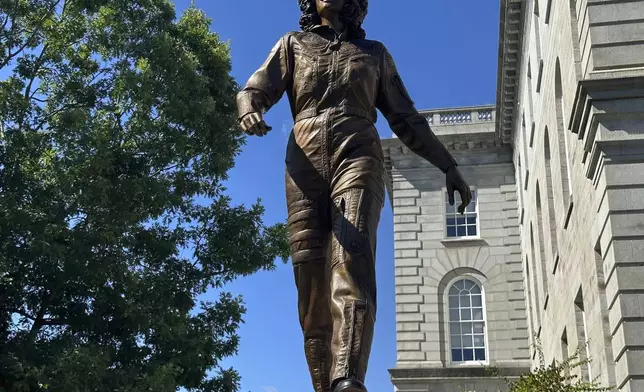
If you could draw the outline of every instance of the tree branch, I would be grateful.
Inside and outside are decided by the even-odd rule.
[[[64,105],[60,108],[49,113],[49,115],[42,119],[35,128],[34,131],[40,131],[45,124],[54,116],[66,110],[77,108],[81,108],[85,106],[77,104],[79,103],[77,103],[76,103],[68,105]]]
[[[10,308],[6,310],[12,313],[15,313],[32,321],[36,320],[35,319],[35,317],[19,309],[14,308]]]
[[[3,21],[2,26],[0,28],[1,30],[5,30],[7,24],[10,18],[8,14],[7,14]]]
[[[32,86],[42,65],[44,55],[47,50],[49,46],[49,43],[45,43],[41,52],[35,63],[34,69],[32,71],[32,76],[27,86],[25,91],[24,98],[27,99],[29,98]]]
[[[56,297],[56,292],[57,291],[53,290],[42,300],[40,308],[37,314],[33,319],[33,323],[28,335],[27,340],[28,344],[33,344],[38,333],[43,326],[50,325],[61,325],[59,324],[53,323],[55,319],[45,319],[44,317],[49,306],[51,302]]]
[[[42,318],[40,321],[41,326],[52,326],[67,325],[68,321],[61,318]],[[17,314],[30,320],[35,323],[37,317],[31,315],[23,311],[13,308],[7,309],[9,312]]]
[[[31,39],[32,38],[38,33],[34,32],[31,37],[25,40],[24,44],[19,47],[14,53],[11,53],[8,49],[8,54],[6,59],[5,60],[1,65],[0,63],[0,68],[4,68],[10,62],[28,46]]]

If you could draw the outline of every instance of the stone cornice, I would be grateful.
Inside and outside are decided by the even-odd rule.
[[[499,57],[497,81],[497,100],[496,131],[499,138],[505,143],[512,143],[513,122],[515,115],[521,60],[521,55],[523,20],[524,13],[523,0],[501,0],[500,32],[499,41]]]
[[[578,134],[579,139],[585,139],[593,100],[603,100],[627,98],[640,97],[644,96],[644,76],[631,77],[608,79],[583,80],[578,83],[573,110],[568,126],[571,131]]]
[[[485,153],[492,153],[502,151],[504,147],[503,143],[495,136],[494,132],[482,132],[478,133],[458,134],[449,134],[437,135],[437,137],[447,148],[451,153],[457,156],[462,153],[474,153],[478,152]],[[385,139],[381,141],[383,150],[385,155],[385,159],[390,159],[395,155],[405,155],[416,156],[416,154],[408,148],[396,137],[391,139]],[[388,166],[388,171],[392,168]]]
[[[602,121],[610,121],[616,118],[644,118],[644,107],[641,103],[644,99],[644,76],[622,78],[608,79],[582,80],[578,84],[573,110],[568,123],[568,127],[572,133],[577,134],[578,139],[582,141],[583,151],[582,162],[585,163],[590,158],[586,169],[586,177],[596,182],[603,166],[605,156],[619,149],[623,149],[634,148],[643,148],[641,133],[619,134],[608,136],[609,130],[605,130],[601,136],[600,125]],[[629,105],[624,103],[630,101]]]
[[[491,131],[465,134],[453,134],[437,135],[438,138],[454,156],[458,162],[459,155],[474,154],[493,154],[507,152],[510,146],[501,142],[496,136],[495,132]],[[393,181],[392,172],[394,159],[409,158],[416,161],[420,167],[425,160],[412,151],[397,138],[381,140],[382,147],[385,165],[385,179],[387,191],[390,196],[390,203],[393,203]]]
[[[499,378],[490,369],[483,367],[451,367],[449,368],[441,367],[439,368],[398,368],[390,369],[389,371],[392,382],[401,381],[429,381],[437,379],[445,379],[454,378],[458,379],[469,378]],[[495,369],[498,375],[508,378],[517,378],[530,371],[530,367],[504,367]]]

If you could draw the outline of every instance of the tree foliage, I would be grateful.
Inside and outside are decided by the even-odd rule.
[[[273,267],[276,257],[288,258],[285,225],[265,226],[262,221],[263,209],[259,203],[249,207],[233,205],[222,185],[245,139],[236,126],[234,97],[238,87],[230,75],[230,48],[210,31],[210,20],[193,6],[177,18],[170,0],[0,0],[0,391],[96,391],[125,392],[178,390],[231,392],[238,390],[239,378],[234,370],[220,368],[221,359],[236,353],[238,338],[236,331],[245,310],[241,299],[223,292],[215,302],[199,303],[199,297],[209,289],[219,290],[232,279]]]
[[[516,380],[509,380],[508,378],[501,376],[507,384],[510,392],[608,392],[614,389],[607,387],[602,387],[598,380],[586,381],[582,380],[579,375],[580,371],[590,363],[592,359],[581,359],[581,350],[585,349],[583,345],[577,348],[568,358],[561,361],[553,360],[550,365],[546,365],[545,357],[543,351],[541,343],[538,337],[535,337],[534,347],[539,357],[539,366],[535,368],[530,372],[522,375]],[[498,369],[490,368],[491,374],[499,375]]]

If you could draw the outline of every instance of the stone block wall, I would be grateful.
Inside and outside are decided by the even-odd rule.
[[[432,391],[459,391],[466,387],[473,391],[490,390],[490,385],[502,391],[504,386],[500,380],[485,376],[466,382],[477,371],[486,366],[526,370],[530,361],[517,206],[515,176],[510,146],[496,146],[492,132],[479,137],[488,141],[471,143],[472,149],[453,151],[463,174],[477,194],[478,212],[478,239],[447,239],[445,228],[445,175],[413,154],[396,139],[384,140],[383,145],[390,167],[394,226],[397,343],[398,353],[396,368],[392,370],[392,378],[399,391],[414,390],[425,384]],[[449,310],[447,304],[448,284],[460,277],[470,277],[482,285],[485,300],[487,361],[479,365],[465,365],[452,362],[449,338]],[[407,375],[421,374],[424,368],[448,372],[439,378],[414,382],[409,380],[397,382],[401,372],[412,371]],[[447,134],[446,128],[441,128],[442,134]],[[440,136],[448,141],[448,136]]]
[[[615,72],[625,71],[630,73],[632,69],[644,66],[644,8],[644,3],[640,1],[626,0],[566,0],[561,3],[570,2],[565,13],[571,15],[570,19],[574,29],[572,38],[576,44],[580,58],[580,69],[584,78],[610,78],[615,77]],[[553,9],[554,14],[559,13],[560,9]]]
[[[530,267],[527,283],[530,333],[538,333],[543,343],[547,361],[564,358],[579,345],[583,347],[582,356],[591,356],[593,363],[580,371],[583,378],[599,377],[602,383],[615,386],[620,391],[644,391],[644,336],[641,331],[644,309],[641,305],[644,291],[644,252],[644,217],[641,213],[644,196],[644,180],[640,174],[644,168],[644,103],[641,98],[644,87],[643,49],[644,23],[638,15],[644,15],[644,1],[573,0],[559,1],[529,0],[524,5],[522,54],[514,122],[514,158],[520,203],[522,258]]]

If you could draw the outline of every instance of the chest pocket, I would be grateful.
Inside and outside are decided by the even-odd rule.
[[[304,52],[296,53],[295,60],[294,85],[297,91],[297,95],[307,94],[311,94],[314,90],[317,83],[318,65],[318,56]]]
[[[378,79],[379,72],[378,59],[371,55],[364,53],[354,54],[349,60],[348,69],[348,80],[350,84],[361,83],[370,85]]]

